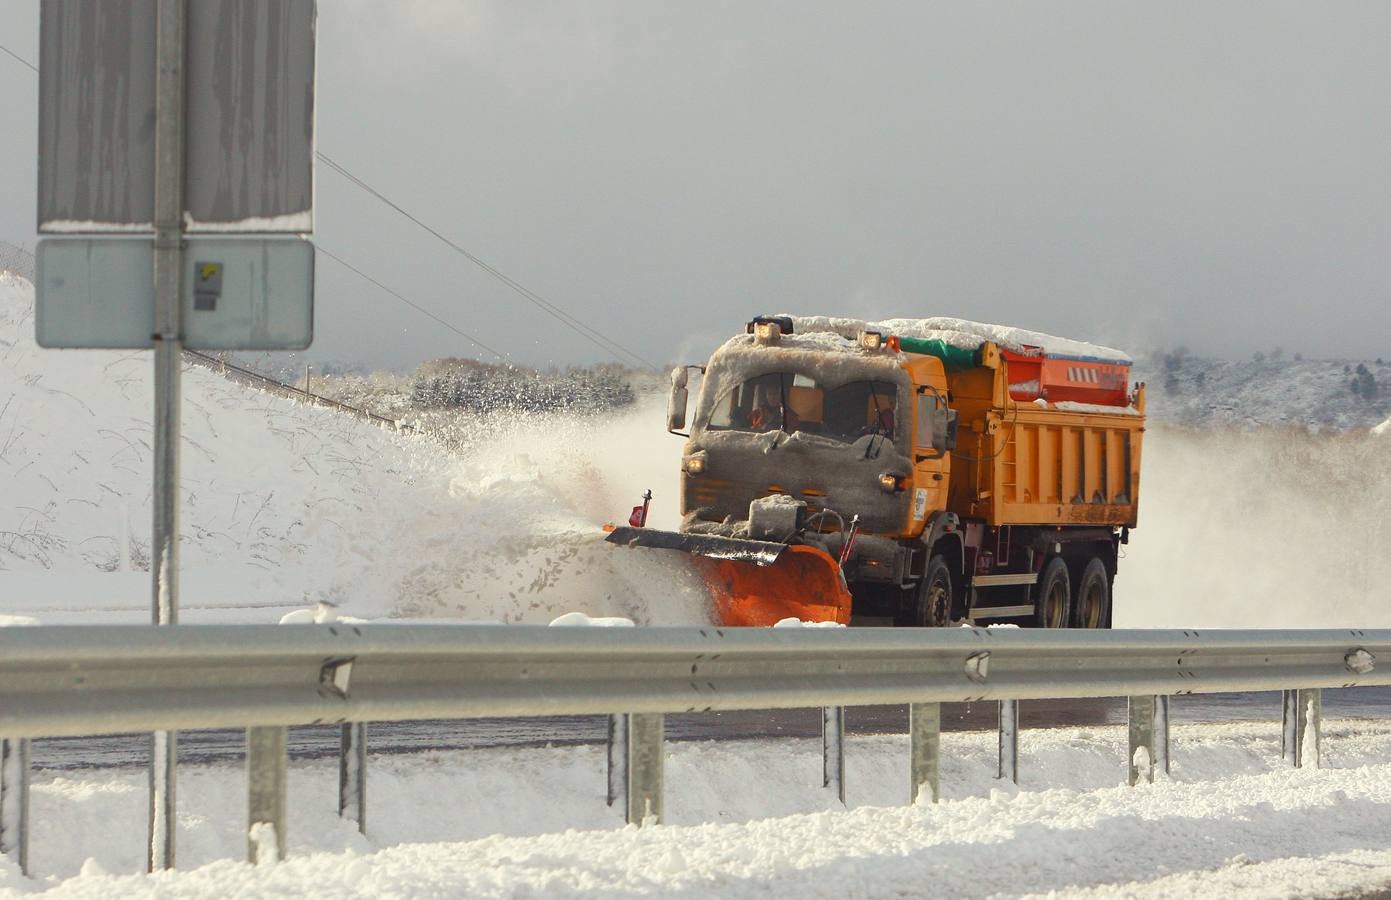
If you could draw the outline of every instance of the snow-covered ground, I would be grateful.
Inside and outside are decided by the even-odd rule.
[[[357,617],[443,617],[541,623],[570,610],[627,616],[641,623],[704,621],[704,595],[681,568],[601,543],[602,523],[623,518],[645,487],[654,489],[653,524],[675,525],[675,466],[648,451],[647,423],[660,417],[579,420],[555,416],[478,422],[479,436],[467,458],[456,458],[429,440],[400,436],[334,412],[249,389],[193,365],[184,370],[182,622],[273,622],[289,611],[326,598]],[[33,291],[28,282],[0,273],[0,544],[0,618],[46,622],[147,622],[150,603],[151,362],[149,353],[39,350],[33,342]]]
[[[180,784],[180,873],[140,878],[146,797],[143,772],[36,775],[32,882],[0,861],[0,895],[46,891],[56,896],[476,895],[613,894],[880,896],[1083,892],[1171,895],[1329,893],[1391,881],[1391,731],[1330,730],[1326,772],[1280,769],[1275,725],[1176,728],[1174,781],[1134,790],[1122,787],[1124,735],[1111,728],[1026,733],[1023,743],[1023,793],[993,781],[993,735],[946,735],[942,805],[907,809],[903,738],[854,738],[849,779],[853,812],[829,811],[815,748],[802,742],[672,746],[668,762],[668,827],[641,831],[619,828],[619,814],[602,806],[602,760],[599,748],[489,750],[373,759],[369,838],[363,839],[331,815],[336,773],[322,762],[295,764],[291,798],[291,861],[270,869],[244,866],[242,775],[224,767],[184,768]],[[681,564],[601,543],[599,525],[624,518],[645,487],[655,492],[652,525],[673,527],[680,441],[665,434],[658,402],[605,418],[482,419],[462,452],[246,388],[199,367],[184,372],[183,622],[269,622],[325,599],[349,615],[543,623],[571,611],[650,624],[704,621],[705,596]],[[1141,517],[1117,579],[1117,625],[1388,625],[1391,442],[1380,435],[1310,436],[1306,431],[1196,432],[1152,426],[1146,439]],[[0,624],[146,621],[149,604],[150,359],[145,353],[39,351],[32,342],[32,287],[0,275]]]
[[[1170,424],[1203,428],[1274,426],[1335,430],[1368,428],[1391,413],[1391,364],[1382,359],[1297,359],[1283,356],[1241,360],[1194,357],[1180,352],[1154,355],[1139,361],[1131,372],[1134,379],[1148,383],[1148,412],[1152,420]]]
[[[292,764],[287,861],[259,868],[246,864],[244,775],[231,767],[183,768],[179,786],[179,872],[142,877],[146,781],[142,771],[40,774],[32,789],[32,881],[0,861],[0,897],[201,897],[746,896],[831,897],[1114,895],[1166,897],[1327,895],[1391,883],[1391,729],[1351,720],[1327,725],[1324,770],[1293,770],[1280,764],[1278,722],[1174,727],[1172,777],[1153,786],[1125,787],[1125,733],[1118,727],[1024,731],[1021,735],[1019,788],[996,780],[994,733],[948,733],[942,737],[942,803],[907,806],[906,737],[851,737],[847,753],[848,813],[820,785],[819,741],[791,740],[668,745],[666,809],[669,825],[641,830],[622,826],[621,812],[605,807],[603,747],[499,749],[371,759],[367,838],[333,814],[337,772],[330,760]]]
[[[622,550],[599,541],[601,523],[622,520],[645,488],[654,490],[652,525],[673,528],[681,441],[666,434],[659,400],[620,415],[580,419],[560,415],[480,420],[466,451],[453,455],[429,439],[399,436],[334,412],[249,389],[192,366],[184,378],[183,621],[274,622],[287,612],[329,598],[346,614],[369,618],[397,616],[542,623],[568,611],[624,616],[640,623],[704,622],[706,598],[687,570],[659,553]],[[1145,446],[1140,520],[1116,582],[1116,623],[1123,626],[1391,625],[1384,587],[1391,582],[1387,523],[1391,516],[1391,442],[1366,434],[1331,437],[1297,431],[1197,432],[1151,427]],[[0,581],[0,621],[147,621],[149,604],[150,362],[148,353],[38,350],[32,342],[32,287],[0,274]]]

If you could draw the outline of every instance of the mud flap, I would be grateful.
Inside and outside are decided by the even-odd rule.
[[[692,554],[692,563],[712,593],[718,624],[730,626],[769,626],[784,618],[795,617],[805,621],[850,623],[851,596],[837,561],[818,547],[662,531],[654,529],[620,527],[607,534],[606,541],[625,546],[680,550]]]

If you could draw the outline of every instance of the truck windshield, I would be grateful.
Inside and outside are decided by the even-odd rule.
[[[778,430],[790,433],[800,431],[849,442],[874,433],[893,440],[896,424],[896,386],[891,382],[869,381],[852,382],[829,390],[824,389],[808,376],[792,373],[771,373],[752,378],[726,392],[717,402],[707,425],[708,430],[759,432]]]

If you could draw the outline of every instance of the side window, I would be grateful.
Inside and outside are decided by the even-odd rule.
[[[933,422],[934,414],[937,408],[937,396],[929,392],[917,395],[917,402],[915,432],[915,446],[922,448],[931,448],[933,444]]]

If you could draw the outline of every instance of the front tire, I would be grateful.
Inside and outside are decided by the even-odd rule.
[[[1071,594],[1069,574],[1066,562],[1060,557],[1055,556],[1048,561],[1040,575],[1035,587],[1035,606],[1034,623],[1037,627],[1048,628],[1066,628],[1071,622]]]
[[[921,627],[946,627],[951,621],[953,589],[951,569],[943,556],[937,555],[931,558],[917,590],[915,624]]]

